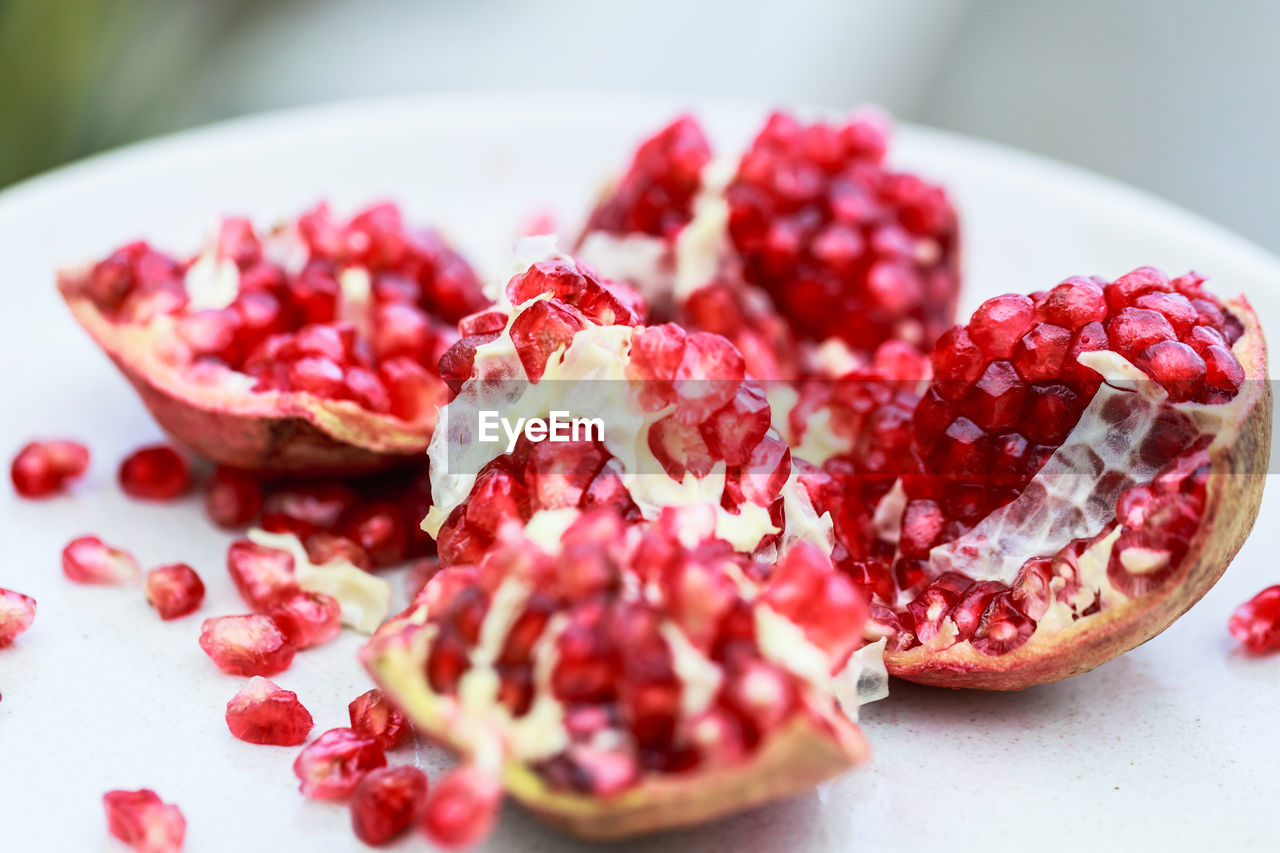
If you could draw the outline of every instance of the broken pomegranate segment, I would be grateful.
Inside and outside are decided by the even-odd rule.
[[[303,743],[313,726],[312,716],[298,699],[296,693],[284,689],[263,677],[255,676],[227,703],[225,717],[230,732],[237,738],[248,743],[283,746],[294,746]]]
[[[348,796],[365,774],[386,764],[385,756],[375,739],[360,734],[348,728],[338,728],[327,731],[301,751],[292,768],[300,781],[300,789],[304,796],[316,799],[335,799]]]
[[[155,791],[144,789],[136,791],[110,791],[102,797],[110,833],[139,853],[178,853],[182,848],[186,830],[185,819],[177,805],[163,803]]]
[[[470,266],[432,231],[407,227],[394,204],[374,205],[346,221],[335,220],[323,204],[268,232],[258,232],[244,219],[228,218],[198,255],[181,261],[140,242],[126,245],[98,263],[59,274],[59,289],[75,316],[126,375],[162,427],[180,443],[221,464],[250,471],[350,473],[384,468],[413,460],[427,445],[445,389],[434,366],[456,337],[456,322],[486,304]]]
[[[455,769],[435,784],[427,795],[419,821],[419,828],[434,845],[451,850],[471,847],[487,836],[495,823],[502,799],[502,787],[492,778],[473,766],[464,766]]]
[[[119,483],[123,491],[132,498],[160,501],[172,500],[185,494],[190,485],[190,474],[186,460],[168,445],[156,445],[141,448],[130,454],[121,464],[118,474]]]
[[[887,637],[886,664],[892,674],[929,684],[1014,689],[1087,671],[1159,633],[1204,594],[1234,556],[1256,518],[1270,442],[1270,403],[1261,330],[1246,300],[1220,302],[1194,273],[1171,280],[1157,270],[1144,267],[1114,281],[1077,277],[1032,296],[1002,295],[983,302],[968,324],[944,333],[932,350],[932,378],[923,389],[910,369],[882,365],[878,375],[853,375],[853,389],[805,410],[811,430],[819,410],[827,420],[822,442],[805,437],[793,451],[811,464],[802,475],[818,509],[833,516],[837,562],[871,597],[870,637]],[[855,423],[844,406],[864,419],[853,433],[841,421]]]
[[[927,347],[953,321],[959,286],[959,242],[957,216],[943,188],[886,164],[889,130],[884,116],[863,111],[843,121],[807,123],[781,112],[772,114],[737,162],[712,161],[709,145],[695,119],[683,117],[641,144],[630,167],[590,214],[578,251],[607,275],[634,282],[649,299],[656,319],[674,319],[690,327],[725,335],[739,347],[756,379],[797,378],[816,356],[814,344],[835,338],[855,350],[870,350],[889,339]]]
[[[866,746],[855,723],[857,691],[836,699],[837,684],[856,685],[864,659],[877,666],[879,646],[855,657],[866,612],[861,595],[816,546],[800,541],[776,562],[741,553],[713,533],[714,510],[706,505],[667,509],[653,522],[631,519],[614,510],[543,510],[524,530],[508,525],[478,563],[453,565],[433,575],[408,611],[384,625],[363,651],[363,660],[380,685],[420,729],[465,754],[472,765],[459,780],[434,786],[424,824],[434,841],[475,841],[474,832],[448,828],[476,822],[474,799],[487,803],[500,778],[508,792],[549,822],[583,838],[608,839],[693,823],[801,791],[865,759]],[[455,783],[466,806],[445,804]],[[495,804],[481,809],[486,826]]]
[[[204,599],[205,589],[203,582],[192,567],[183,562],[155,568],[147,573],[143,584],[148,603],[157,610],[162,620],[171,620],[190,614],[199,608]]]
[[[296,592],[284,594],[272,600],[266,607],[266,612],[291,644],[300,650],[322,645],[336,637],[341,632],[341,608],[339,602],[331,596],[323,593],[300,590]]]
[[[16,591],[0,588],[0,648],[10,645],[16,638],[30,628],[34,621],[37,607],[35,599]]]
[[[1262,654],[1280,649],[1280,584],[1265,589],[1236,609],[1229,621],[1229,630],[1232,636],[1254,654]]]
[[[349,704],[349,715],[352,729],[363,735],[375,738],[384,750],[390,750],[398,745],[408,729],[408,722],[403,712],[391,702],[381,690],[374,688],[359,696]]]
[[[426,775],[415,766],[379,767],[368,772],[356,785],[351,796],[350,807],[354,834],[364,843],[375,846],[385,844],[405,832],[413,822],[427,795],[428,783]]]
[[[79,442],[68,440],[33,441],[24,446],[12,461],[10,472],[15,491],[24,498],[44,498],[60,493],[70,481],[80,478],[87,470],[90,460],[89,450]]]
[[[288,668],[294,657],[296,650],[270,617],[258,614],[216,617],[203,621],[199,641],[200,647],[223,672],[233,675],[250,676],[267,676],[281,672]]]
[[[140,564],[129,552],[104,543],[98,536],[81,536],[69,543],[62,551],[62,568],[66,577],[77,583],[109,585],[126,585],[136,582],[141,572]]]

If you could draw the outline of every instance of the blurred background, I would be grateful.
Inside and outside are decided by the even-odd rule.
[[[613,2],[609,0],[274,0],[0,0],[0,187],[81,156],[142,138],[259,110],[381,94],[458,90],[593,90],[667,92],[844,108],[872,100],[900,118],[1001,141],[1076,163],[1153,191],[1280,250],[1280,114],[1275,86],[1280,74],[1280,2],[1243,0],[1212,4],[1189,0],[1078,0],[1066,4],[1017,0],[787,0]]]

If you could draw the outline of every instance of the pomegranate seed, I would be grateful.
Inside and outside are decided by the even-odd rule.
[[[252,475],[235,469],[220,467],[214,473],[207,492],[205,502],[206,513],[215,524],[227,528],[236,528],[245,526],[255,519],[263,507],[263,495],[261,485]]]
[[[248,743],[283,746],[294,746],[303,743],[313,726],[312,716],[300,702],[296,693],[281,688],[266,678],[255,676],[227,703],[225,718],[228,727],[233,736]]]
[[[1228,627],[1231,635],[1253,653],[1258,654],[1280,649],[1280,584],[1264,589],[1254,597],[1237,608],[1230,619]]]
[[[433,843],[446,848],[455,849],[472,846],[489,834],[496,820],[502,797],[501,787],[494,779],[471,766],[463,766],[455,769],[434,785],[428,794],[419,821],[419,827]]]
[[[355,542],[343,536],[322,531],[307,536],[303,542],[309,559],[315,565],[324,565],[333,561],[344,560],[367,572],[373,570],[373,562],[368,552]]]
[[[245,676],[272,675],[287,669],[293,660],[296,650],[269,616],[255,614],[217,617],[204,620],[199,641],[201,648],[222,671],[228,674]]]
[[[64,574],[74,582],[88,584],[123,585],[135,582],[142,571],[137,561],[129,552],[106,544],[96,536],[83,536],[74,540],[65,547],[62,553],[62,566]]]
[[[172,620],[189,614],[198,609],[204,599],[205,587],[199,576],[190,565],[179,563],[165,566],[149,571],[144,579],[144,588],[148,602],[156,609],[162,620]]]
[[[110,833],[139,853],[178,853],[182,847],[187,824],[177,805],[163,803],[155,791],[143,789],[136,791],[110,791],[102,797]]]
[[[294,593],[298,590],[293,557],[289,553],[259,545],[248,540],[237,540],[229,546],[227,557],[228,572],[245,602],[252,608],[261,610],[281,596]]]
[[[373,503],[356,509],[344,524],[343,529],[346,537],[355,543],[367,553],[376,567],[385,567],[397,564],[404,559],[408,535],[403,515],[399,507],[392,503]]]
[[[331,596],[319,592],[300,591],[275,598],[267,607],[266,612],[291,644],[300,650],[315,647],[331,640],[339,634],[341,629],[341,608],[339,602]]]
[[[90,457],[88,449],[82,444],[69,440],[34,441],[24,446],[14,458],[11,465],[11,477],[15,490],[20,496],[28,498],[42,498],[61,492],[69,481],[81,477],[88,468]]]
[[[118,475],[120,486],[128,496],[139,499],[163,501],[175,499],[187,491],[190,484],[190,476],[186,460],[171,448],[165,445],[155,445],[138,449],[128,456],[121,464]]]
[[[36,614],[36,602],[32,597],[0,587],[0,648],[7,646],[32,625]]]
[[[399,836],[411,825],[427,795],[428,783],[426,775],[415,766],[379,767],[367,773],[356,785],[352,793],[350,805],[353,831],[360,840],[369,845],[381,845]]]
[[[359,696],[349,704],[349,715],[352,729],[361,734],[376,739],[383,750],[390,750],[399,744],[408,728],[407,718],[385,695],[381,690],[374,688]]]
[[[341,518],[359,503],[361,497],[353,488],[340,483],[327,483],[318,485],[298,486],[275,490],[267,497],[264,508],[267,513],[284,515],[318,529],[331,530],[337,526]]]
[[[359,734],[348,728],[337,728],[325,732],[314,742],[302,750],[292,767],[300,782],[300,789],[304,796],[317,799],[343,798],[349,795],[363,776],[371,770],[385,766],[386,762],[383,752],[374,739]]]

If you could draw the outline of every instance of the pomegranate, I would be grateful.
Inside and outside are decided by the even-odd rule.
[[[89,466],[90,456],[88,449],[78,442],[70,440],[33,441],[24,446],[12,461],[10,472],[15,491],[24,498],[45,498],[62,492],[68,483],[83,476]]]
[[[486,304],[468,264],[434,232],[407,227],[394,204],[374,205],[342,223],[322,204],[268,233],[258,233],[245,219],[227,218],[199,255],[180,261],[142,242],[127,244],[96,264],[60,273],[58,287],[76,318],[123,371],[162,427],[182,444],[223,465],[248,470],[352,473],[389,467],[416,457],[427,445],[444,391],[434,365],[456,336],[455,322]]]
[[[812,430],[818,411],[826,423],[818,439],[790,436],[815,506],[833,517],[837,561],[871,597],[870,638],[887,637],[886,664],[893,675],[929,684],[1014,689],[1089,670],[1159,633],[1204,594],[1236,554],[1257,514],[1270,443],[1270,405],[1262,335],[1245,299],[1222,303],[1192,273],[1173,280],[1144,267],[1113,281],[1076,277],[1032,296],[1004,295],[983,302],[967,325],[948,330],[931,350],[932,379],[922,384],[913,359],[889,359],[817,395],[804,391],[797,409]]]
[[[131,497],[146,500],[167,501],[182,496],[190,487],[190,473],[185,459],[171,448],[165,445],[155,445],[137,449],[123,461],[119,469],[118,478],[122,490]]]
[[[348,796],[365,774],[386,764],[385,757],[375,739],[361,735],[348,728],[337,728],[326,732],[301,751],[293,766],[294,771],[300,782],[300,789],[304,796],[317,799],[334,799]]]
[[[364,735],[375,738],[384,750],[390,750],[398,745],[408,729],[408,722],[403,712],[392,703],[381,690],[375,688],[359,696],[350,703],[348,709],[352,729]]]
[[[146,574],[144,588],[148,603],[157,610],[162,620],[171,620],[188,615],[199,608],[204,599],[205,589],[203,582],[192,567],[184,563],[177,563],[153,569]]]
[[[8,589],[0,588],[0,648],[10,645],[16,638],[30,628],[34,621],[36,613],[36,600],[28,596]]]
[[[367,773],[356,785],[351,796],[350,806],[354,833],[363,842],[370,845],[382,845],[402,834],[413,822],[428,792],[428,779],[420,769],[409,766],[377,768]]]
[[[102,797],[110,833],[139,853],[178,853],[182,848],[187,824],[177,805],[164,803],[153,790],[143,789],[136,791],[110,791]]]
[[[219,669],[228,674],[244,676],[268,676],[284,671],[292,662],[296,649],[268,616],[255,614],[215,617],[204,621],[199,639],[200,647]]]
[[[225,718],[228,727],[233,736],[248,743],[268,745],[293,746],[303,743],[313,726],[312,716],[300,702],[296,693],[284,689],[263,677],[255,676],[227,703]]]
[[[136,583],[141,571],[140,566],[134,556],[128,552],[105,543],[98,537],[90,535],[79,537],[68,544],[62,552],[62,568],[65,576],[72,581],[85,584],[124,585]]]
[[[1280,584],[1265,589],[1236,609],[1229,622],[1229,631],[1234,638],[1244,645],[1247,650],[1255,654],[1261,654],[1280,649]]]
[[[776,563],[741,553],[713,534],[710,506],[668,508],[653,522],[629,519],[613,508],[545,510],[524,528],[508,524],[478,564],[455,564],[433,576],[408,610],[382,627],[362,652],[365,664],[384,689],[423,731],[469,756],[468,777],[494,790],[500,778],[509,793],[550,822],[583,838],[607,839],[696,822],[803,790],[865,759],[867,749],[856,724],[857,684],[865,661],[872,681],[879,648],[854,656],[866,611],[861,595],[816,546],[801,542]],[[423,818],[432,838],[451,838],[439,826],[460,818]],[[443,781],[433,788],[432,800],[450,787]]]
[[[773,113],[737,162],[712,161],[709,144],[695,119],[683,116],[640,146],[630,167],[592,211],[579,244],[580,255],[610,275],[636,282],[651,303],[655,317],[726,335],[740,348],[756,378],[795,378],[813,356],[814,343],[834,339],[862,351],[894,338],[920,347],[929,345],[953,321],[959,284],[957,217],[943,189],[916,176],[887,167],[888,125],[882,116],[863,111],[843,121],[803,123],[785,113]]]

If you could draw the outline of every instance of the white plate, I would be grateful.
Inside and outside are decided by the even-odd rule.
[[[403,200],[415,218],[442,223],[488,269],[501,268],[510,238],[531,211],[547,205],[570,217],[583,210],[599,178],[621,164],[634,141],[686,104],[650,100],[456,96],[366,102],[248,119],[111,153],[37,179],[0,195],[1,448],[7,456],[29,437],[67,434],[88,440],[95,454],[91,474],[70,496],[45,503],[22,502],[0,487],[0,584],[36,596],[41,607],[34,628],[0,658],[0,850],[111,850],[98,798],[108,789],[150,786],[182,807],[189,821],[188,850],[358,850],[344,807],[302,800],[289,768],[297,750],[246,745],[228,736],[221,712],[240,681],[218,673],[195,644],[201,616],[161,624],[138,591],[75,586],[60,575],[58,551],[74,535],[92,531],[133,550],[146,566],[184,559],[198,568],[210,589],[203,615],[243,611],[222,565],[227,536],[205,522],[195,498],[173,507],[126,502],[114,485],[114,467],[127,450],[160,435],[129,387],[73,322],[53,292],[55,266],[101,253],[139,234],[176,249],[193,249],[214,212],[244,212],[269,221],[328,195],[341,210],[382,195]],[[681,847],[766,850],[1154,849],[1272,847],[1280,831],[1275,759],[1280,753],[1280,656],[1254,661],[1236,654],[1224,628],[1232,607],[1279,577],[1280,529],[1273,487],[1253,536],[1224,580],[1184,618],[1149,644],[1084,676],[1012,695],[932,690],[895,682],[892,697],[863,711],[874,761],[810,795],[672,837],[635,842],[634,849]],[[1246,292],[1270,329],[1280,329],[1280,265],[1262,251],[1188,214],[1102,179],[1006,149],[923,129],[902,127],[893,158],[947,183],[963,212],[966,234],[966,311],[988,294],[1046,288],[1070,273],[1119,274],[1143,263],[1209,274],[1220,293]],[[354,658],[361,638],[347,632],[338,642],[301,656],[278,681],[298,693],[317,719],[317,732],[346,723],[346,702],[370,685]],[[550,851],[571,846],[515,807],[507,807],[490,848]],[[761,117],[758,107],[719,105],[700,110],[717,137],[740,140]],[[432,773],[447,760],[426,745],[402,748],[395,761],[418,760]]]

